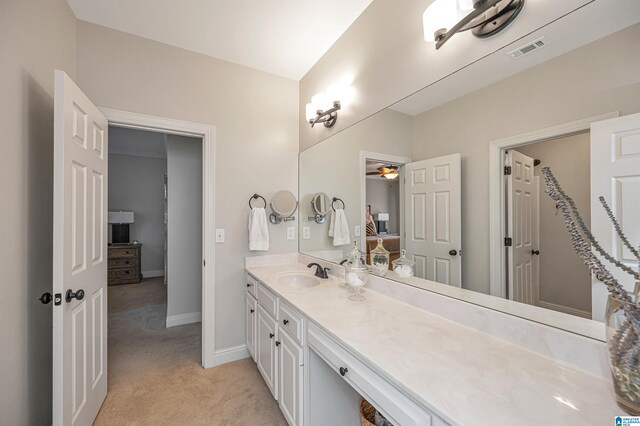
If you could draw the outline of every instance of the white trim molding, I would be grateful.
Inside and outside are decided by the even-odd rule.
[[[168,316],[166,318],[166,328],[194,323],[201,322],[202,318],[201,312],[194,312],[190,313]]]
[[[585,318],[591,320],[592,316],[590,312],[585,311],[549,302],[540,300],[535,304],[539,307],[556,311],[568,314]]]
[[[144,278],[148,278],[159,277],[164,276],[164,270],[151,270],[147,271],[142,271],[142,274]]]
[[[507,149],[567,136],[590,130],[591,124],[595,122],[618,117],[620,113],[616,111],[550,127],[494,141],[489,144],[489,148],[490,224],[490,295],[506,298],[506,270],[503,266],[505,262],[505,252],[503,245],[505,235],[503,225],[505,219],[504,207],[503,152]]]
[[[215,365],[220,365],[226,363],[231,362],[251,357],[245,344],[243,344],[238,346],[222,349],[215,352]]]
[[[123,127],[179,135],[200,137],[203,141],[203,159],[203,217],[202,308],[202,365],[206,368],[213,367],[215,363],[215,222],[215,177],[216,129],[213,125],[185,121],[105,108],[99,108],[112,126]]]

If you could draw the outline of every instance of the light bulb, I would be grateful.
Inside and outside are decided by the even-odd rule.
[[[305,109],[305,114],[307,121],[313,120],[315,119],[317,115],[317,111],[313,104],[311,103],[307,103]]]
[[[325,93],[321,93],[314,95],[311,99],[311,103],[312,103],[316,111],[320,110],[324,111],[331,108],[333,104]]]
[[[430,42],[435,42],[434,34],[441,29],[449,29],[456,24],[458,17],[458,4],[457,0],[435,0],[425,11],[423,15],[423,28],[425,41]]]

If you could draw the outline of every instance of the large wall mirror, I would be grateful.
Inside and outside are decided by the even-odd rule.
[[[606,294],[574,253],[561,215],[545,192],[541,168],[549,166],[562,185],[574,199],[586,221],[608,236],[607,222],[594,218],[602,214],[596,201],[599,195],[615,197],[623,225],[637,246],[640,236],[640,215],[631,210],[640,198],[639,177],[627,176],[623,187],[611,189],[611,172],[602,172],[606,156],[592,155],[612,142],[595,138],[590,132],[590,123],[640,113],[640,54],[640,24],[636,23],[597,39],[586,37],[586,41],[549,40],[549,46],[515,60],[501,50],[301,152],[299,156],[300,247],[302,253],[338,263],[344,260],[354,241],[368,253],[380,238],[393,259],[404,249],[415,264],[415,277],[405,278],[389,272],[387,278],[600,339],[604,339],[603,319]],[[314,221],[311,200],[318,192],[342,199],[352,244],[337,244],[328,233],[328,223]],[[478,76],[496,73],[490,84],[453,99],[448,93],[460,93],[460,88]],[[593,182],[602,181],[608,194],[599,193],[603,187]],[[640,158],[637,140],[634,157]]]

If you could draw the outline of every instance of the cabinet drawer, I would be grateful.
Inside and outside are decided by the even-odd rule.
[[[247,273],[246,276],[246,284],[247,290],[252,296],[257,297],[257,293],[258,281],[253,277]]]
[[[350,354],[322,331],[314,325],[310,324],[308,328],[307,341],[310,348],[315,352],[334,370],[343,376],[344,380],[360,394],[373,404],[388,420],[397,425],[418,426],[432,426],[446,424],[439,418],[431,414],[424,409],[420,407],[379,375]]]
[[[125,268],[110,270],[108,270],[108,280],[124,280],[131,279],[138,280],[137,272],[135,267],[131,267],[129,268]]]
[[[123,258],[131,258],[136,257],[136,250],[131,248],[116,248],[110,247],[108,251],[108,259]]]
[[[116,259],[109,259],[108,262],[108,267],[109,269],[116,268],[122,268],[135,267],[137,264],[137,260],[134,258],[118,258]]]
[[[278,299],[276,295],[269,290],[263,285],[259,285],[257,292],[257,299],[259,304],[274,318],[278,321]]]
[[[299,345],[303,346],[303,317],[292,308],[281,301],[279,305],[279,312],[278,317],[281,330],[285,330]]]

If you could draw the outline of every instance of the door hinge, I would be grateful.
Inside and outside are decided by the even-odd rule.
[[[203,266],[206,267],[206,261],[207,260],[203,259]]]
[[[513,244],[512,238],[510,237],[505,237],[504,241],[504,245],[508,247],[511,247]]]
[[[504,175],[507,176],[512,174],[512,167],[510,166],[504,166]]]

